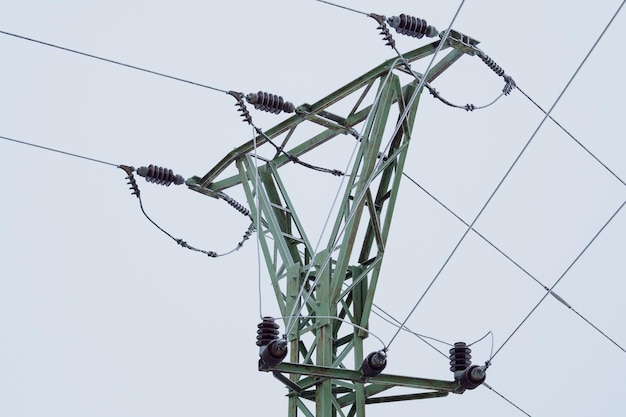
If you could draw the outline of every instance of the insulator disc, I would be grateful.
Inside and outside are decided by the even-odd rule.
[[[284,99],[280,96],[261,91],[257,91],[259,92],[250,94],[245,98],[259,110],[269,112],[274,114],[278,114],[282,111],[289,113],[291,113],[296,109],[292,103],[284,101]]]
[[[163,185],[168,186],[173,183],[178,185],[183,183],[184,179],[182,176],[174,174],[173,170],[153,165],[152,164],[147,167],[139,167],[137,170],[137,174],[141,176],[145,177],[147,182],[155,183],[159,185]]]
[[[279,325],[275,323],[275,319],[271,317],[264,317],[262,322],[258,324],[257,339],[256,346],[266,346],[272,341],[278,338],[279,332]]]
[[[466,343],[462,342],[456,342],[454,347],[449,350],[450,356],[449,356],[451,368],[449,369],[453,372],[461,371],[467,368],[471,365],[471,349],[467,347]]]

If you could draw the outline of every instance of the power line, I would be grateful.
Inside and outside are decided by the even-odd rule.
[[[316,1],[327,4],[332,6],[350,11],[367,16],[369,16],[369,14],[365,12],[364,12],[351,8],[341,5],[337,4],[324,0],[314,0]]]
[[[35,43],[72,53],[99,60],[121,66],[166,78],[193,85],[200,87],[209,89],[220,92],[227,93],[226,90],[221,89],[189,80],[169,75],[159,72],[113,60],[88,53],[83,52],[62,46],[16,34],[0,30],[0,34],[2,34]]]
[[[484,241],[514,265],[526,275],[533,280],[547,291],[551,291],[548,287],[501,249],[488,239],[476,229],[472,228],[471,230]],[[554,298],[565,306],[581,318],[612,343],[622,350],[624,350],[624,348],[584,316],[575,309],[560,296],[556,292],[552,291],[551,294]],[[470,225],[440,200],[407,174],[403,172],[403,175],[432,199],[462,223],[466,226]]]
[[[575,258],[556,281],[550,288],[549,290],[531,310],[511,334],[495,352],[490,359],[491,360],[495,357],[510,340],[546,298],[550,294],[556,286],[565,276],[582,256],[600,234],[616,216],[626,204],[626,199],[615,212],[611,216]]]
[[[436,274],[407,316],[403,324],[409,319],[441,274],[475,224],[505,181],[529,146],[549,116],[573,81],[612,23],[626,1],[624,0],[610,20],[593,45],[566,84],[559,95],[541,121],[511,165],[484,204],[474,219],[470,224]],[[390,345],[399,333],[399,330],[392,338],[387,346]]]
[[[521,408],[506,397],[494,389],[489,385],[484,382],[481,384],[499,396],[521,412],[530,417],[532,417],[532,416]]]
[[[98,159],[85,156],[57,149],[36,144],[4,136],[0,136],[0,139],[17,143],[41,149],[62,154],[94,162],[111,166],[116,167],[120,165]]]
[[[620,182],[626,187],[626,182],[623,180],[612,170],[604,163],[593,153],[586,147],[580,141],[555,119],[550,115],[548,117],[565,133],[576,143],[594,159],[600,164],[612,175]],[[534,100],[517,85],[517,89],[532,103],[541,111],[546,115],[546,111]]]

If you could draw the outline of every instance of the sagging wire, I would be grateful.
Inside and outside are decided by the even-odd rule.
[[[146,218],[158,229],[173,240],[179,245],[190,250],[202,253],[212,258],[224,256],[228,255],[240,249],[244,244],[256,230],[255,224],[251,224],[244,233],[242,238],[234,249],[224,253],[220,254],[214,251],[203,250],[190,245],[182,239],[176,238],[160,226],[149,216],[145,210],[138,185],[133,173],[136,169],[131,166],[121,164],[117,164],[94,158],[32,143],[0,135],[0,139],[77,158],[122,169],[127,175],[128,184],[133,194],[138,198],[141,211]],[[168,186],[173,183],[178,184],[184,183],[184,178],[179,175],[174,175],[172,171],[161,167],[150,165],[147,167],[141,167],[136,170],[137,174],[146,178],[146,181],[158,184]],[[218,196],[244,215],[251,217],[248,210],[239,203],[221,191]]]
[[[153,220],[147,213],[144,208],[139,187],[134,176],[135,171],[142,176],[146,176],[146,181],[168,186],[172,183],[182,184],[184,180],[177,182],[176,178],[170,170],[166,170],[162,168],[156,169],[152,164],[148,167],[140,167],[136,171],[134,167],[126,165],[116,165],[127,174],[126,178],[130,186],[131,194],[138,198],[140,208],[143,214],[155,227],[182,247],[197,252],[202,253],[212,258],[215,258],[228,255],[240,249],[244,244],[256,230],[253,223],[247,228],[242,239],[235,248],[227,252],[220,254],[216,252],[197,248],[190,245],[182,239],[173,236]],[[244,214],[240,209],[236,207],[239,204],[229,197],[222,193],[221,198]],[[245,215],[249,216],[249,213]]]
[[[593,153],[579,140],[562,125],[555,119],[551,115],[547,116],[566,134],[577,144],[590,156],[597,162],[615,178],[623,185],[626,186],[626,182],[612,170],[602,161]],[[546,111],[534,100],[525,92],[517,85],[517,89],[533,104],[542,112],[546,115]]]
[[[253,122],[252,117],[244,101],[244,96],[249,103],[254,104],[258,109],[275,113],[278,111],[289,109],[293,112],[293,106],[291,103],[282,101],[282,97],[279,97],[281,104],[279,105],[278,98],[274,100],[278,105],[275,106],[267,100],[262,103],[263,94],[267,95],[269,93],[256,93],[245,96],[242,92],[228,91],[227,94],[231,95],[237,102],[235,105],[243,120],[245,122],[252,126],[256,134],[261,136],[271,145],[275,148],[277,155],[282,154],[294,163],[319,172],[328,173],[337,176],[342,176],[346,175],[342,171],[335,169],[331,169],[310,164],[301,160],[296,156],[289,153],[281,147],[277,145],[259,128]],[[286,107],[286,104],[291,105]]]

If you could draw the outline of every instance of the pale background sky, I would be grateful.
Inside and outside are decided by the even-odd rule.
[[[255,331],[259,316],[256,245],[252,239],[236,254],[214,260],[179,247],[145,220],[119,169],[0,140],[2,195],[0,210],[0,416],[210,416],[225,412],[265,416],[286,414],[286,389],[270,375],[256,371]],[[263,90],[282,95],[297,105],[314,102],[391,57],[372,19],[310,0],[275,0],[230,2],[86,1],[9,1],[0,5],[0,29],[228,90],[247,92]],[[81,154],[117,164],[166,166],[186,177],[204,174],[227,153],[250,138],[250,130],[240,119],[231,96],[0,35],[0,135]],[[547,286],[551,286],[626,198],[626,188],[548,120],[475,227]],[[623,351],[550,296],[494,359],[486,382],[533,416],[622,416],[626,357]],[[489,108],[471,113],[446,107],[426,94],[422,98],[405,171],[467,221],[473,219],[544,116],[518,90]],[[480,45],[537,103],[549,108],[621,2],[545,1],[504,2],[467,0],[453,28],[482,41]],[[450,342],[475,340],[492,330],[497,349],[546,291],[471,233],[407,324],[412,330]],[[410,182],[403,182],[375,303],[403,321],[466,228]],[[626,178],[626,144],[623,131],[625,17],[622,11],[556,108],[552,115],[622,179]],[[554,290],[619,344],[625,346],[626,213],[621,211]],[[147,212],[169,232],[197,247],[224,252],[235,246],[247,226],[245,219],[223,202],[189,191],[183,186],[160,187],[138,179]],[[485,387],[458,396],[368,407],[368,415],[517,416],[524,415]],[[444,96],[457,104],[489,102],[498,95],[504,83],[476,57],[465,56],[433,84]],[[296,206],[311,225],[309,235],[315,240],[339,180],[301,168],[288,167]],[[402,333],[390,347],[388,373],[450,380],[447,360],[412,335]],[[445,30],[460,2],[389,1],[343,1],[344,5],[389,16],[407,13]],[[279,315],[263,266],[261,311],[266,315]],[[256,124],[266,130],[287,116],[252,112]],[[387,342],[396,329],[373,317],[370,330]],[[320,160],[331,168],[344,169],[349,153],[335,152]],[[429,42],[392,33],[402,52]],[[490,338],[474,346],[475,364],[490,357]],[[366,348],[377,350],[381,345],[371,337]],[[232,195],[244,202],[239,190]]]

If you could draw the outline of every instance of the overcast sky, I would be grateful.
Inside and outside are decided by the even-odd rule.
[[[145,220],[121,170],[114,167],[1,140],[2,201],[0,205],[0,416],[210,416],[228,411],[242,415],[279,415],[286,412],[286,389],[269,374],[257,372],[255,336],[259,315],[280,315],[263,264],[259,299],[257,250],[254,238],[232,255],[214,259],[181,248]],[[393,56],[369,17],[310,0],[217,1],[21,1],[0,4],[0,29],[226,90],[274,92],[297,104],[314,102]],[[0,135],[95,158],[113,164],[165,166],[186,177],[205,174],[228,152],[251,137],[227,94],[129,69],[0,34]],[[541,128],[474,227],[548,288],[554,284],[626,199],[626,186],[549,120]],[[532,416],[622,416],[626,354],[553,297],[548,297],[495,357],[486,382]],[[517,90],[487,109],[470,112],[449,108],[425,93],[422,97],[405,172],[462,218],[471,222],[545,116]],[[506,2],[466,0],[453,28],[481,41],[479,47],[495,60],[530,97],[548,110],[622,2],[542,1]],[[407,323],[412,330],[448,342],[475,341],[491,330],[497,350],[547,291],[476,235],[470,233]],[[403,321],[467,228],[411,182],[403,180],[375,303]],[[622,10],[553,112],[553,116],[619,178],[626,179],[626,143],[623,132],[625,86],[623,50],[626,18]],[[626,212],[620,211],[554,289],[579,313],[620,344],[626,346]],[[138,178],[146,211],[167,231],[197,247],[222,253],[234,248],[249,224],[225,203],[178,186],[160,187]],[[520,411],[483,386],[459,396],[367,407],[368,416],[438,415],[522,416]],[[432,84],[445,97],[454,103],[484,105],[499,95],[504,82],[475,56],[465,56]],[[315,242],[340,181],[334,177],[290,165],[287,184]],[[452,380],[447,359],[410,334],[402,333],[390,346],[387,373]],[[447,29],[460,1],[346,1],[342,4],[370,13],[420,16],[440,30]],[[344,170],[352,147],[339,146],[312,157],[317,163]],[[387,343],[397,329],[374,316],[370,330]],[[288,117],[253,111],[254,122],[265,130]],[[488,360],[492,345],[490,337],[473,346],[475,364]],[[400,51],[408,51],[430,42],[393,33]],[[369,337],[366,350],[380,349],[380,343]],[[422,72],[429,62],[420,60],[414,67]],[[230,194],[245,203],[240,188]],[[449,346],[435,343],[445,353]]]

